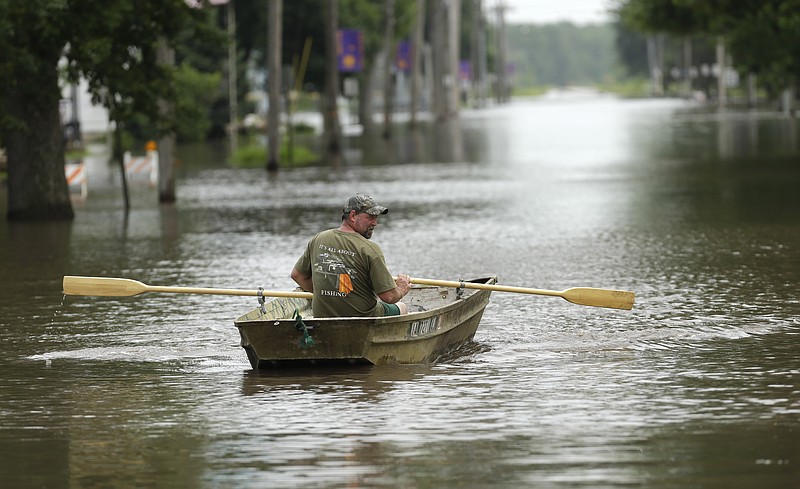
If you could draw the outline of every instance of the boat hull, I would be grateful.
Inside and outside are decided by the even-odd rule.
[[[471,340],[476,332],[491,292],[486,290],[460,289],[414,286],[404,300],[411,311],[408,315],[398,316],[358,318],[311,318],[310,300],[302,299],[278,298],[266,303],[263,312],[259,307],[234,321],[240,333],[243,346],[253,369],[264,369],[308,365],[349,364],[370,364],[377,365],[430,363]],[[303,329],[292,317],[296,310],[300,314],[313,344],[309,344]],[[492,284],[496,282],[494,277],[471,281]]]

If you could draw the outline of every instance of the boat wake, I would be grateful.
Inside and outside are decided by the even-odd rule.
[[[35,362],[44,362],[47,367],[56,366],[59,361],[110,362],[155,363],[165,367],[180,370],[203,371],[220,369],[229,370],[233,369],[240,370],[248,367],[246,358],[236,350],[236,354],[220,354],[219,350],[176,351],[164,348],[136,346],[99,347],[47,352],[28,356],[24,359]]]

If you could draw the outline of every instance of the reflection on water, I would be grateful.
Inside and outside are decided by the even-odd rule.
[[[522,100],[506,106],[465,113],[457,123],[414,132],[399,126],[394,140],[348,140],[345,165],[335,171],[318,167],[283,171],[271,179],[261,170],[230,169],[220,148],[181,147],[177,204],[158,206],[154,188],[132,186],[132,212],[125,218],[116,168],[108,164],[101,148],[91,148],[89,199],[77,204],[74,224],[0,224],[0,291],[4,297],[0,321],[0,471],[11,487],[145,487],[693,487],[792,487],[798,483],[800,398],[796,349],[800,312],[800,212],[797,126],[794,120],[763,112],[717,112],[675,101]],[[629,289],[638,293],[634,311],[582,307],[556,298],[494,293],[473,344],[436,364],[252,373],[232,321],[255,305],[252,298],[155,294],[123,298],[68,297],[63,302],[59,284],[64,274],[128,277],[153,285],[290,289],[289,270],[311,234],[339,223],[338,207],[353,192],[368,192],[391,207],[374,234],[394,272],[448,280],[496,273],[504,284],[559,290],[575,286]]]

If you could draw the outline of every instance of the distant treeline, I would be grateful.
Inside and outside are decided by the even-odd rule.
[[[507,30],[510,63],[514,64],[513,82],[516,89],[544,86],[596,85],[611,82],[620,71],[616,45],[616,33],[612,24],[595,24],[580,26],[566,22],[564,23],[541,25],[509,25]]]

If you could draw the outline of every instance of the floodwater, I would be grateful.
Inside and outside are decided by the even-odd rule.
[[[394,143],[348,144],[347,163],[335,171],[325,168],[286,170],[270,180],[262,170],[228,169],[223,147],[181,147],[176,206],[158,206],[155,190],[132,181],[132,211],[124,216],[117,169],[107,166],[101,148],[91,149],[88,199],[75,203],[76,220],[68,224],[0,224],[0,480],[9,488],[191,487],[536,488],[800,488],[800,136],[796,120],[766,111],[720,111],[673,100],[624,101],[600,98],[516,100],[510,105],[463,112],[458,124],[426,127],[413,135],[399,128]],[[436,364],[257,373],[251,371],[232,320],[258,304],[249,297],[149,294],[126,298],[61,297],[61,279],[64,274],[134,278],[151,285],[292,289],[289,272],[307,239],[318,230],[338,225],[340,205],[356,191],[370,193],[390,209],[372,238],[383,247],[392,272],[451,281],[495,273],[503,284],[557,290],[578,286],[634,290],[638,296],[633,311],[586,307],[549,297],[494,293],[473,344]]]

